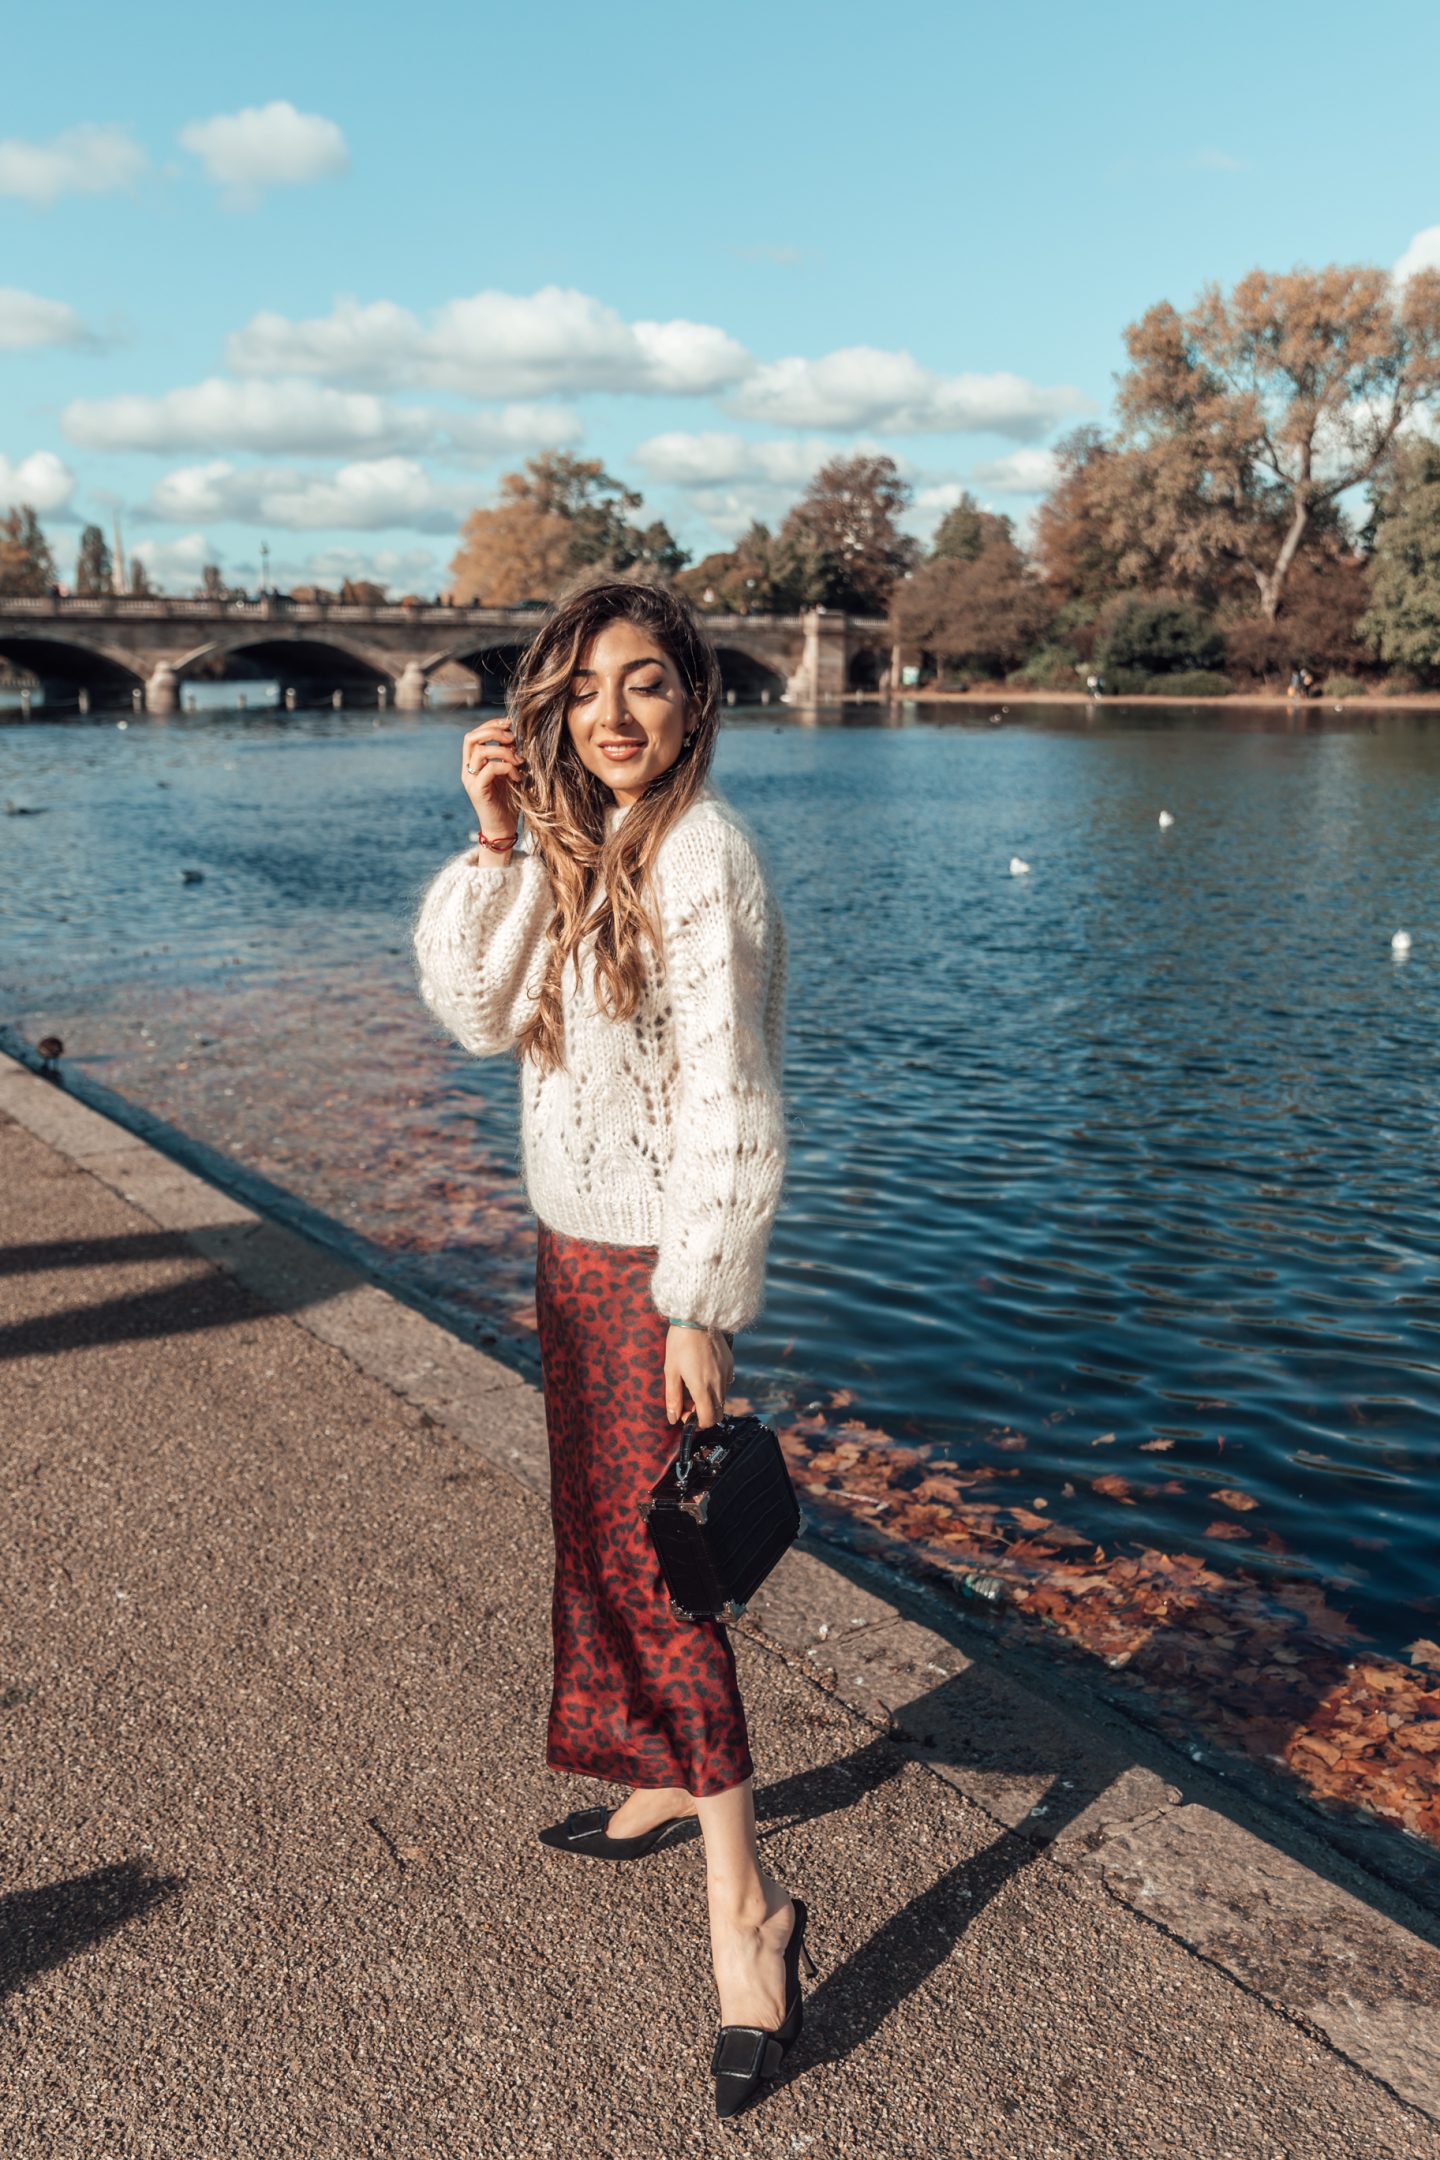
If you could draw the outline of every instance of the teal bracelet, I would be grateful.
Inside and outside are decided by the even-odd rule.
[[[710,1331],[708,1324],[670,1317],[669,1324],[698,1328],[708,1332]],[[733,1331],[719,1330],[727,1342],[733,1344]]]

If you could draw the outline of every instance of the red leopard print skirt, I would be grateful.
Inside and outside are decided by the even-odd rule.
[[[658,1256],[654,1247],[622,1247],[567,1236],[538,1224],[536,1308],[549,1442],[555,1569],[552,1611],[554,1674],[547,1735],[548,1767],[638,1787],[681,1787],[698,1797],[712,1796],[750,1777],[752,1766],[732,1647],[722,1624],[681,1618],[671,1608],[640,1505],[675,1453],[680,1428],[666,1421],[664,1359],[668,1322],[652,1305],[648,1284]]]

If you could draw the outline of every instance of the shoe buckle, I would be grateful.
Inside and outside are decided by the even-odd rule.
[[[603,1831],[611,1811],[600,1806],[589,1810],[572,1812],[567,1819],[566,1830],[567,1838],[571,1841]]]
[[[711,2067],[714,2074],[726,2074],[753,2080],[764,2074],[769,2048],[775,2036],[762,2028],[730,2026],[722,2028],[716,2038]]]

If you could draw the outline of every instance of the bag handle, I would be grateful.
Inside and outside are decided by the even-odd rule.
[[[676,1486],[683,1496],[693,1468],[694,1446],[701,1430],[698,1423],[698,1416],[693,1410],[687,1416],[683,1425],[675,1468]],[[723,1412],[715,1425],[703,1430],[718,1431],[730,1425],[732,1419]]]

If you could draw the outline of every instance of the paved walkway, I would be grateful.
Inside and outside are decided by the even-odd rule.
[[[0,1071],[0,1263],[5,1447],[1,1456],[0,2146],[19,2160],[358,2160],[364,2156],[665,2160],[738,2151],[831,2160],[983,2156],[983,2160],[1440,2160],[1429,2067],[1437,1955],[1416,1929],[1205,1805],[1119,1744],[801,1552],[788,1558],[757,1631],[736,1640],[762,1780],[766,1862],[810,1901],[817,1958],[805,2037],[786,2085],[732,2129],[713,2122],[707,2066],[714,2013],[697,1849],[618,1869],[544,1853],[534,1827],[604,1791],[543,1768],[549,1557],[534,1390],[27,1074]],[[1276,1917],[1307,1893],[1330,1915],[1294,1974]],[[1167,1870],[1190,1818],[1209,1817],[1213,1842]]]

